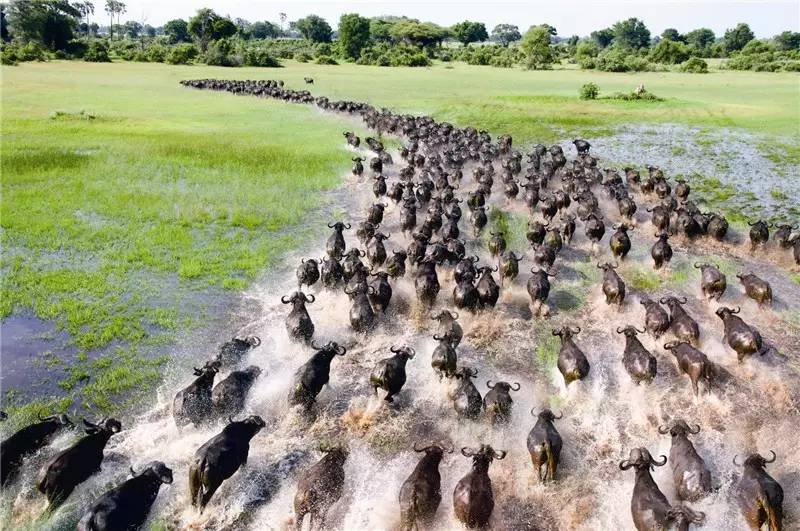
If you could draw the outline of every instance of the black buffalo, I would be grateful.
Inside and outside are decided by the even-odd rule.
[[[64,430],[74,425],[67,416],[62,414],[43,418],[39,416],[39,422],[31,424],[21,429],[0,443],[0,486],[4,486],[15,478],[25,459],[50,443],[54,437]]]

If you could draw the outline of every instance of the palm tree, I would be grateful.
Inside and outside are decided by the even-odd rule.
[[[282,12],[280,13],[279,14],[279,18],[281,22],[281,30],[283,33],[284,29],[284,26],[285,22],[287,19],[288,18],[286,13]]]
[[[118,0],[106,0],[105,7],[105,12],[110,15],[111,22],[109,30],[110,30],[110,39],[113,40],[113,35],[114,15],[117,15],[117,20],[119,24],[121,14],[126,13],[126,5],[122,1]]]

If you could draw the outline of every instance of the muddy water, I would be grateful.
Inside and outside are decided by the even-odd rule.
[[[605,306],[594,261],[611,259],[607,242],[616,213],[607,206],[607,233],[598,249],[591,248],[580,223],[571,247],[558,256],[549,318],[532,318],[525,287],[533,253],[525,248],[520,277],[504,290],[496,310],[472,315],[461,311],[465,336],[458,350],[460,364],[478,368],[477,387],[485,395],[487,379],[521,383],[508,427],[456,420],[448,395],[451,383],[439,380],[430,367],[433,323],[415,301],[412,275],[393,283],[394,294],[389,310],[369,336],[356,335],[349,328],[347,295],[312,288],[318,300],[308,306],[319,341],[335,340],[347,347],[347,354],[332,361],[330,385],[318,396],[315,419],[308,419],[286,405],[293,372],[313,354],[311,348],[290,341],[282,323],[289,310],[278,299],[296,289],[293,268],[301,257],[323,256],[327,219],[319,219],[319,236],[246,294],[246,307],[258,308],[255,317],[237,334],[258,334],[264,342],[242,361],[242,365],[257,364],[265,370],[248,399],[247,411],[264,417],[268,426],[252,440],[249,464],[223,485],[201,516],[189,505],[187,472],[194,451],[221,429],[222,422],[204,429],[176,429],[171,412],[173,394],[192,379],[188,372],[160,389],[156,407],[138,418],[124,419],[124,431],[110,440],[102,472],[83,484],[49,520],[37,520],[45,504],[33,487],[33,475],[47,455],[72,443],[74,436],[64,435],[28,465],[22,479],[3,498],[6,528],[71,529],[91,501],[124,478],[128,469],[158,458],[174,469],[175,483],[163,487],[150,522],[171,529],[291,529],[294,525],[292,505],[298,473],[321,456],[315,449],[320,442],[344,442],[349,446],[344,497],[328,513],[328,529],[357,530],[398,529],[398,491],[419,457],[410,448],[415,441],[450,441],[457,447],[488,444],[509,454],[490,468],[496,500],[492,529],[633,529],[629,506],[634,474],[616,468],[632,447],[645,446],[655,455],[669,453],[669,437],[657,434],[657,426],[679,416],[703,428],[692,440],[711,470],[716,492],[691,507],[706,513],[705,529],[743,529],[744,523],[730,496],[739,470],[730,463],[736,453],[775,450],[779,459],[767,469],[785,488],[786,529],[800,527],[800,456],[796,451],[800,404],[797,313],[800,302],[800,287],[788,279],[786,257],[772,248],[765,260],[750,257],[742,244],[674,243],[673,271],[691,269],[685,284],[648,295],[684,294],[689,297],[688,311],[701,323],[701,349],[724,370],[725,378],[707,394],[694,398],[688,379],[678,373],[672,356],[650,337],[639,336],[658,359],[659,375],[650,386],[635,386],[620,364],[624,341],[612,330],[628,324],[643,325],[643,311],[633,288],[620,311]],[[700,255],[718,260],[729,270],[753,269],[773,284],[776,294],[775,308],[762,310],[745,298],[732,273],[722,304],[742,306],[742,318],[758,327],[775,350],[739,365],[733,352],[721,342],[722,325],[714,313],[717,304],[701,302],[697,272],[689,267]],[[565,442],[557,482],[543,486],[536,481],[525,446],[526,435],[535,422],[529,410],[545,406],[564,412],[564,418],[555,424]],[[576,340],[592,364],[589,377],[566,388],[553,360],[543,360],[536,350],[552,348],[551,328],[565,325],[583,328]],[[417,356],[407,364],[408,382],[392,406],[373,394],[366,378],[376,361],[390,355],[389,347],[400,343],[416,348]],[[459,529],[452,507],[452,490],[472,462],[456,453],[446,456],[441,466],[443,497],[433,528],[439,530]],[[348,178],[333,202],[345,209],[354,228],[373,201],[371,178]],[[649,251],[653,231],[644,212],[645,199],[637,196],[641,211],[633,238],[634,250],[618,271],[623,279],[650,267]],[[397,228],[398,208],[390,204],[381,230],[392,235],[386,249],[405,248],[408,243]],[[677,504],[669,466],[655,469],[654,478],[669,499]],[[437,307],[452,307],[452,278],[443,270]],[[459,225],[471,251],[489,261],[484,245],[472,239],[466,213]],[[523,214],[518,202],[509,204],[495,191],[491,206]],[[352,231],[346,234],[349,246],[359,246]],[[466,176],[460,194],[473,187]],[[399,164],[386,173],[392,182]]]

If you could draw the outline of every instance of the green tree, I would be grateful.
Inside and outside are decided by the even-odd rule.
[[[125,35],[132,39],[137,38],[140,34],[142,30],[142,26],[139,22],[133,21],[128,21],[124,24],[123,29]]]
[[[800,32],[784,31],[773,38],[778,49],[783,51],[800,50]]]
[[[392,39],[391,30],[396,21],[380,18],[374,18],[370,20],[370,34],[373,41],[380,42],[391,42]]]
[[[523,37],[520,47],[526,57],[526,66],[531,69],[548,69],[554,61],[554,56],[550,40],[551,36],[549,29],[543,25],[538,26],[532,26]]]
[[[689,47],[683,43],[668,39],[664,39],[652,48],[649,54],[649,59],[654,62],[665,64],[678,64],[686,61],[689,57]]]
[[[416,20],[406,19],[399,21],[392,25],[390,32],[393,41],[398,42],[402,41],[414,45],[424,47],[429,47],[439,45],[449,34],[447,30],[433,23],[428,22],[422,23]]]
[[[479,22],[464,21],[454,25],[450,28],[450,32],[453,37],[463,45],[466,46],[473,42],[481,42],[486,41],[489,37],[485,25]]]
[[[579,42],[576,46],[575,59],[580,62],[591,58],[597,57],[600,52],[600,48],[598,44],[592,40],[587,41],[583,41]]]
[[[173,19],[166,23],[163,28],[164,33],[169,39],[170,43],[175,44],[181,42],[190,42],[191,38],[188,29],[188,25],[186,21],[182,19]]]
[[[105,11],[110,17],[111,22],[109,26],[110,35],[110,39],[113,40],[114,22],[115,15],[117,18],[117,25],[119,25],[119,20],[122,14],[126,12],[126,4],[119,0],[106,0],[105,7]]]
[[[497,42],[503,46],[507,46],[511,43],[520,40],[522,37],[520,32],[518,26],[510,24],[499,24],[491,31],[491,39],[496,42]]]
[[[83,2],[77,2],[72,5],[80,12],[81,16],[81,20],[85,19],[86,26],[87,30],[90,22],[89,15],[94,15],[94,4],[88,0]]]
[[[295,24],[296,29],[307,39],[313,42],[331,42],[332,30],[330,26],[324,18],[312,14],[304,18],[297,20]]]
[[[605,28],[597,31],[592,32],[590,35],[591,39],[601,48],[604,48],[612,44],[615,34],[613,29],[609,28]]]
[[[700,28],[689,32],[685,36],[685,42],[699,50],[706,50],[713,44],[716,38],[714,32],[707,28]]]
[[[10,42],[11,40],[10,32],[8,30],[8,24],[6,16],[6,4],[0,4],[0,39],[4,42]]]
[[[615,23],[612,27],[614,34],[614,41],[615,45],[631,49],[638,49],[647,48],[650,43],[650,32],[642,21],[637,18],[631,18]]]
[[[686,38],[678,32],[678,30],[674,28],[667,28],[662,32],[661,37],[664,40],[669,40],[675,42],[686,42]]]
[[[197,39],[203,52],[207,50],[209,42],[233,36],[237,31],[237,27],[233,22],[226,18],[221,17],[212,10],[207,8],[204,8],[197,11],[196,15],[190,19],[187,25],[188,32]]]
[[[73,38],[75,30],[81,17],[81,12],[65,0],[17,0],[12,2],[7,6],[8,14],[8,24],[13,36],[24,40],[39,42],[51,50],[66,50],[67,43]]]
[[[258,21],[260,22],[255,22],[251,25],[250,30],[253,38],[260,39],[278,38],[284,33],[278,25],[268,21]]]
[[[360,57],[362,49],[368,45],[370,38],[370,20],[357,14],[343,14],[340,18],[338,29],[338,38],[342,51],[346,57],[354,60]]]
[[[142,31],[144,35],[152,39],[156,36],[157,32],[156,28],[146,23],[143,27]]]
[[[723,41],[724,42],[725,50],[729,53],[740,50],[749,42],[755,38],[755,37],[748,24],[744,23],[739,23],[736,27],[726,30]]]

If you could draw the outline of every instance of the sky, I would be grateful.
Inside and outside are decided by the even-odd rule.
[[[497,2],[469,0],[408,1],[358,0],[274,1],[214,0],[125,0],[127,11],[122,20],[135,19],[157,27],[174,18],[188,19],[200,7],[209,7],[221,15],[253,21],[262,20],[278,21],[278,13],[285,12],[291,21],[313,13],[322,16],[335,28],[342,13],[357,13],[369,17],[381,15],[403,15],[448,26],[463,20],[483,21],[489,30],[499,23],[516,24],[523,31],[533,24],[547,23],[556,28],[561,37],[573,35],[585,36],[597,29],[607,27],[621,19],[635,17],[643,19],[654,36],[671,27],[683,32],[702,27],[710,28],[718,35],[740,22],[747,22],[757,37],[770,37],[785,30],[800,31],[800,0],[616,0],[612,1],[594,0],[503,1]],[[102,7],[105,0],[95,0],[95,21],[102,23],[106,17]]]
[[[322,16],[335,28],[341,14],[355,12],[368,17],[383,15],[403,15],[447,26],[463,20],[483,21],[489,30],[499,23],[512,23],[524,30],[533,24],[547,23],[557,28],[559,36],[587,35],[596,29],[606,27],[621,19],[635,17],[644,20],[653,35],[659,34],[666,28],[672,27],[684,32],[701,27],[709,27],[719,36],[739,22],[747,22],[757,37],[770,37],[785,30],[800,31],[800,0],[616,0],[612,1],[596,0],[498,1],[454,0],[425,1],[421,0],[394,1],[374,0],[337,1],[333,0],[299,1],[215,0],[125,0],[127,11],[122,20],[135,19],[157,27],[174,18],[188,19],[198,8],[209,7],[222,15],[251,21],[264,20],[279,22],[278,13],[285,12],[291,21],[313,13]],[[104,0],[95,0],[95,20],[102,24],[106,16],[103,10]]]

